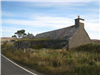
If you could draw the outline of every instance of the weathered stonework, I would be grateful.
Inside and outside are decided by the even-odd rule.
[[[18,48],[22,49],[26,48],[30,48],[35,45],[42,44],[40,45],[45,45],[45,48],[61,48],[65,47],[68,43],[68,41],[66,40],[43,40],[39,41],[19,41],[15,42],[15,47]]]
[[[68,27],[56,30],[43,33],[39,34],[36,35],[35,38],[47,38],[51,40],[47,41],[34,41],[28,42],[30,41],[25,41],[17,43],[16,41],[15,45],[16,47],[20,48],[24,48],[33,47],[31,46],[38,44],[36,43],[43,44],[48,48],[52,48],[56,47],[60,48],[64,48],[68,49],[79,46],[80,45],[88,43],[91,43],[92,41],[89,37],[87,33],[84,28],[84,23],[81,22],[85,20],[83,19],[82,19],[78,16],[77,20],[76,18],[75,21],[75,25]]]
[[[54,39],[58,39],[67,40],[68,41],[67,48],[70,48],[68,49],[75,47],[76,47],[83,44],[89,43],[93,42],[92,41],[89,37],[87,33],[84,28],[84,22],[83,24],[84,20],[85,19],[80,18],[80,17],[79,15],[77,19],[75,19],[75,25],[68,27],[56,30],[43,33],[36,35],[35,38],[45,38]]]
[[[81,22],[80,26],[79,26],[77,31],[69,41],[69,48],[77,47],[77,46],[88,43],[91,43],[92,41],[89,37],[83,26],[84,26]]]

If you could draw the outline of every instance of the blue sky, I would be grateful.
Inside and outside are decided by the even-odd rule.
[[[81,18],[85,19],[85,28],[91,39],[100,39],[99,36],[99,6],[99,2],[97,1],[88,1],[88,0],[84,2],[83,1],[79,2],[79,1],[70,2],[64,1],[57,2],[37,1],[1,1],[1,22],[2,20],[1,27],[2,31],[1,29],[2,34],[1,37],[10,37],[18,30],[25,29],[26,31],[26,33],[33,33],[31,34],[35,35],[39,33],[45,32],[58,29],[65,27],[70,26],[75,24],[74,19],[76,19],[79,14]]]

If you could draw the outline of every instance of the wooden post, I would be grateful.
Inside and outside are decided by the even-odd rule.
[[[25,52],[25,47],[24,49],[24,54]]]

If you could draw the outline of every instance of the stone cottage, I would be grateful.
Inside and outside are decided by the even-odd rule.
[[[67,49],[71,49],[70,48],[76,47],[83,44],[90,43],[92,42],[89,36],[84,28],[84,22],[83,24],[84,20],[85,19],[80,18],[80,16],[77,17],[79,18],[75,19],[75,25],[72,25],[72,26],[60,29],[47,32],[38,34],[34,37],[37,38],[48,38],[52,40],[66,40],[68,42],[65,47],[67,47]]]
[[[34,39],[34,35],[29,33],[28,34],[26,37],[30,39]]]

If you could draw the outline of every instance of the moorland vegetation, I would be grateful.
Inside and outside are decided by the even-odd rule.
[[[36,70],[47,74],[56,75],[100,75],[100,43],[90,43],[88,44],[80,45],[80,46],[73,48],[68,51],[64,49],[43,49],[45,48],[39,49],[33,49],[36,51],[30,51],[27,49],[24,53],[24,50],[20,50],[16,49],[10,44],[3,44],[1,47],[1,53],[4,55],[17,63],[19,63],[23,65],[28,66],[28,67],[36,69]]]

